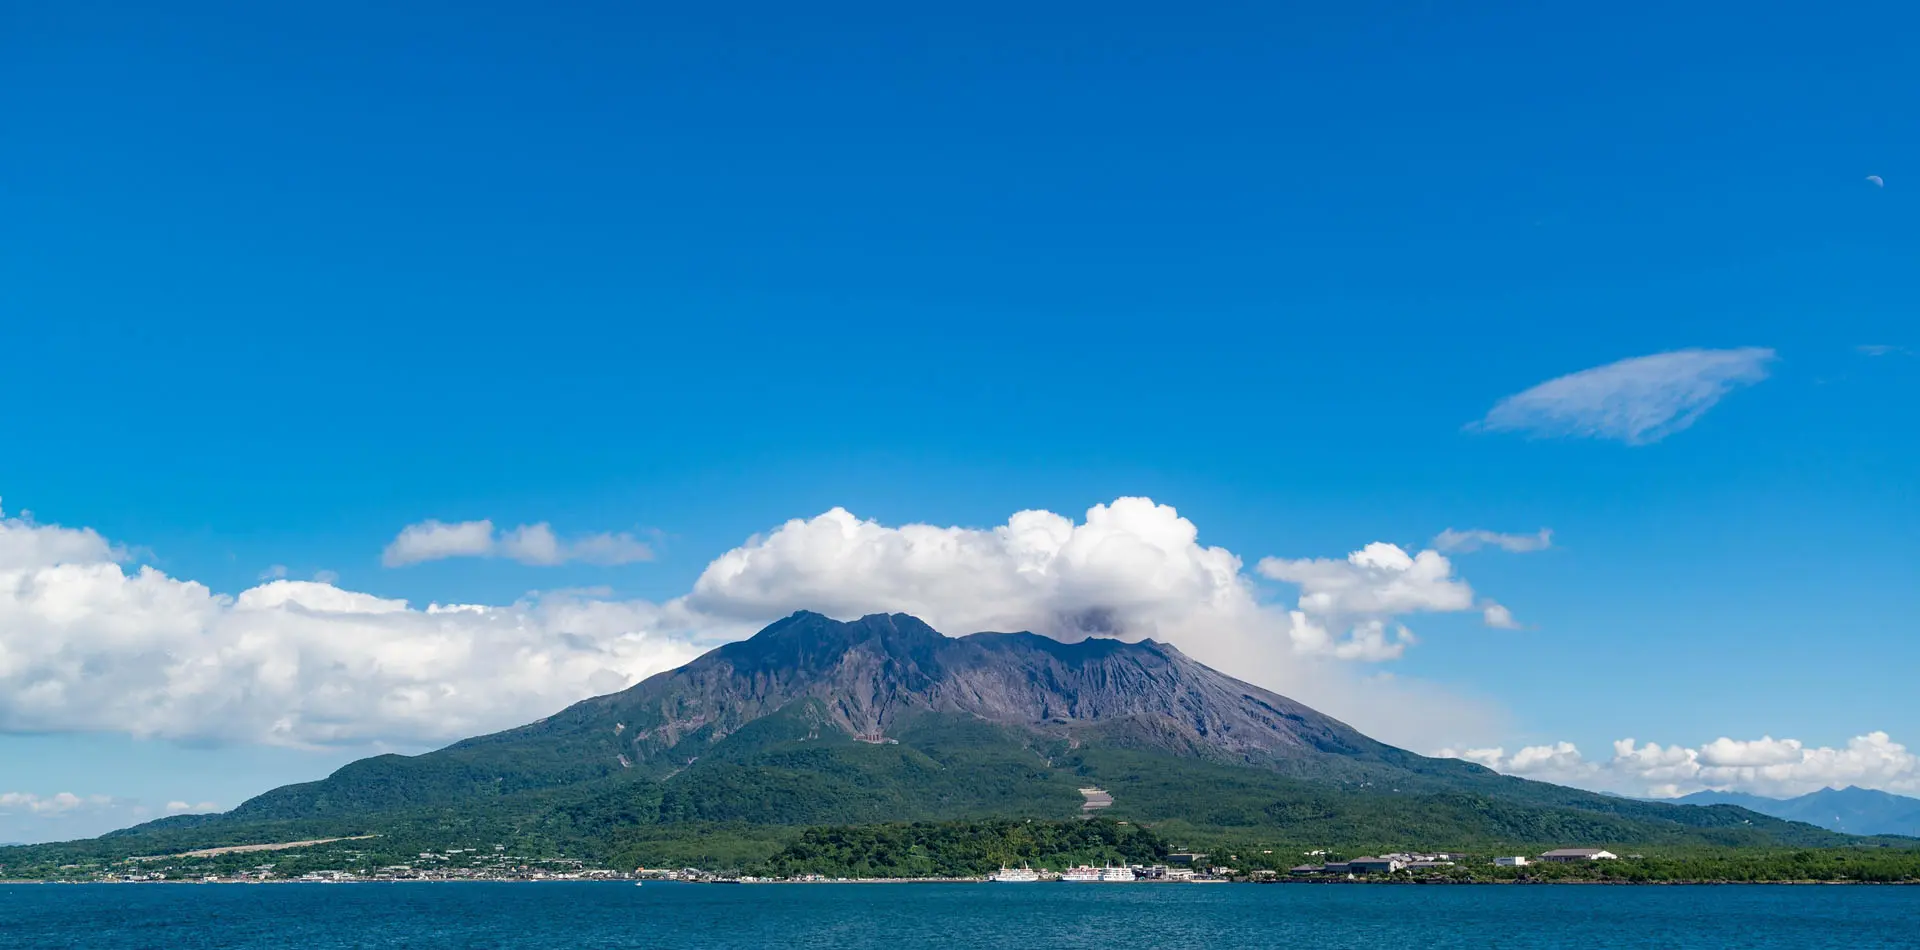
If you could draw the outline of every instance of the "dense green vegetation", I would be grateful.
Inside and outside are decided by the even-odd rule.
[[[1764,855],[1812,853],[1851,875],[1879,860],[1897,877],[1918,841],[1853,838],[1727,806],[1679,807],[1616,798],[1500,776],[1464,763],[1407,756],[1406,761],[1338,760],[1311,777],[1275,763],[1257,765],[1175,755],[1114,741],[1075,747],[969,718],[927,715],[904,724],[893,743],[868,744],[813,726],[816,709],[766,717],[715,745],[711,753],[672,773],[567,768],[490,743],[461,744],[459,755],[373,758],[347,767],[327,781],[278,790],[224,816],[181,816],[90,841],[0,850],[4,874],[42,877],[125,859],[215,846],[373,834],[380,838],[353,846],[365,860],[397,863],[423,851],[500,846],[518,856],[576,858],[602,867],[694,867],[873,874],[975,873],[986,864],[1077,855],[1096,862],[1104,853],[1083,844],[994,838],[1013,829],[1134,829],[1179,849],[1238,855],[1237,866],[1285,868],[1311,849],[1352,854],[1425,850],[1533,854],[1550,847],[1591,844],[1661,855],[1661,861],[1709,860],[1719,868],[1732,848]],[[1076,821],[1085,785],[1099,785],[1115,797],[1101,817],[1130,824]],[[1774,857],[1753,858],[1758,869],[1704,877],[1786,876]],[[1635,864],[1636,874],[1670,865]]]
[[[1485,770],[1439,775],[1358,769],[1343,781],[1314,781],[1277,772],[1085,746],[1062,764],[1115,793],[1115,804],[1106,814],[1147,823],[1166,834],[1200,841],[1239,840],[1363,851],[1420,850],[1519,850],[1587,842],[1630,842],[1641,845],[1729,847],[1840,846],[1862,840],[1729,807],[1683,808],[1618,798],[1499,776]]]
[[[1626,883],[1703,882],[1817,882],[1844,881],[1874,883],[1920,882],[1920,852],[1912,849],[1832,848],[1779,851],[1768,849],[1726,849],[1652,853],[1627,859],[1562,865],[1531,865],[1525,868],[1473,867],[1467,870],[1474,879],[1543,882],[1596,881]]]
[[[295,877],[308,871],[347,870],[362,874],[394,864],[446,867],[421,860],[420,853],[469,848],[483,858],[505,853],[519,862],[561,871],[567,867],[691,867],[775,877],[818,874],[834,877],[944,877],[981,875],[1003,865],[1058,869],[1078,864],[1161,864],[1170,850],[1200,850],[1244,875],[1265,871],[1287,880],[1287,869],[1302,862],[1351,857],[1380,848],[1346,848],[1310,858],[1303,843],[1223,829],[1184,829],[1177,833],[1110,819],[1052,821],[1015,819],[877,824],[801,828],[731,824],[640,825],[597,838],[543,836],[541,823],[518,827],[485,818],[459,819],[444,815],[397,819],[377,837],[282,851],[233,854],[210,858],[128,861],[129,855],[165,855],[185,849],[180,838],[167,848],[168,833],[0,850],[0,878],[71,879],[165,870],[174,880],[210,874],[228,876],[271,865],[278,876]],[[1453,867],[1369,880],[1402,882],[1623,883],[1803,881],[1920,882],[1920,849],[1878,846],[1786,849],[1771,847],[1652,847],[1637,851],[1616,845],[1626,857],[1617,861],[1501,868],[1490,865],[1496,851],[1474,850]],[[298,840],[313,836],[315,826],[279,823],[252,826],[242,840]],[[128,849],[129,840],[148,846]]]
[[[799,838],[754,868],[756,873],[780,877],[808,874],[853,877],[950,877],[983,875],[1005,865],[1058,869],[1081,864],[1150,864],[1162,860],[1167,852],[1165,841],[1149,829],[1104,819],[1058,822],[1002,820],[993,821],[895,824],[807,829]]]
[[[1759,849],[1697,849],[1668,852],[1635,853],[1622,859],[1562,864],[1535,863],[1522,868],[1494,867],[1485,856],[1476,856],[1449,868],[1401,872],[1385,880],[1403,882],[1508,883],[1799,883],[1803,882],[1920,883],[1920,850],[1833,848],[1789,850]]]
[[[1165,863],[1170,840],[1152,829],[1106,819],[1067,822],[999,821],[901,824],[809,829],[769,859],[749,866],[751,873],[781,877],[816,874],[832,877],[951,877],[984,875],[1003,865],[1059,870],[1076,865]],[[1817,849],[1691,848],[1649,851],[1618,860],[1505,868],[1492,865],[1493,851],[1470,854],[1449,867],[1371,878],[1372,882],[1638,883],[1843,881],[1884,883],[1920,882],[1920,849],[1858,847]],[[1259,841],[1223,836],[1214,840],[1208,863],[1233,867],[1241,877],[1294,880],[1286,871],[1309,858],[1296,847],[1262,848]],[[1358,851],[1311,860],[1359,856]]]

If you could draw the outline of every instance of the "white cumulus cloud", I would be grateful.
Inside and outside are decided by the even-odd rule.
[[[1348,673],[1341,661],[1395,657],[1417,641],[1401,617],[1425,611],[1474,609],[1474,594],[1439,553],[1372,544],[1344,559],[1275,561],[1262,572],[1302,587],[1296,606],[1269,603],[1234,552],[1201,544],[1197,527],[1170,507],[1138,497],[1089,508],[1082,522],[1047,511],[1023,511],[990,528],[879,524],[841,509],[787,523],[714,559],[685,596],[662,602],[610,599],[603,589],[549,592],[502,605],[416,603],[276,576],[231,596],[146,565],[128,565],[94,533],[15,520],[0,524],[0,550],[28,551],[0,570],[0,732],[103,731],[202,742],[248,742],[304,746],[384,742],[413,745],[463,737],[531,721],[587,696],[615,691],[801,608],[847,619],[874,612],[912,612],[943,631],[1028,630],[1065,639],[1102,635],[1169,641],[1197,659],[1324,709],[1388,740],[1427,747],[1454,737],[1485,735],[1491,711],[1418,682]],[[454,552],[545,558],[570,548],[543,529],[498,533],[487,523],[413,525],[400,539],[408,556],[458,556]],[[53,534],[46,540],[10,537],[17,532]]]
[[[1854,737],[1841,747],[1812,747],[1793,739],[1737,740],[1723,737],[1694,748],[1623,739],[1614,742],[1612,758],[1601,761],[1587,760],[1571,742],[1523,748],[1510,755],[1501,747],[1441,750],[1440,755],[1469,760],[1504,773],[1599,790],[1646,797],[1674,797],[1705,790],[1746,792],[1771,797],[1794,797],[1824,788],[1854,785],[1902,794],[1920,793],[1920,757],[1879,730]]]
[[[837,617],[880,611],[909,612],[946,631],[1028,630],[1063,637],[1104,634],[1133,638],[1162,637],[1202,616],[1219,617],[1254,613],[1259,609],[1238,557],[1223,548],[1199,546],[1196,527],[1172,508],[1139,497],[1090,508],[1082,525],[1048,511],[1019,511],[1005,525],[986,529],[924,525],[885,526],[837,508],[812,519],[796,519],[719,557],[700,575],[685,603],[694,611],[721,616],[759,617],[805,605]]]
[[[398,566],[446,558],[491,556],[495,550],[494,526],[490,520],[473,521],[448,524],[433,519],[406,526],[383,552],[383,563],[389,566]]]
[[[16,792],[0,793],[0,814],[24,813],[34,815],[56,815],[88,807],[104,807],[112,802],[110,797],[98,795],[84,797],[68,792],[61,792],[45,797],[30,793]]]
[[[1423,611],[1471,610],[1474,594],[1442,555],[1428,550],[1411,556],[1393,544],[1373,543],[1343,559],[1262,560],[1258,573],[1301,587],[1297,608],[1287,612],[1262,602],[1239,557],[1223,548],[1200,545],[1196,526],[1173,508],[1144,498],[1123,498],[1089,509],[1082,523],[1048,511],[1019,511],[1004,525],[987,529],[911,524],[892,528],[837,508],[812,519],[796,519],[719,557],[703,572],[684,604],[699,614],[745,619],[806,607],[839,617],[886,610],[912,613],[947,631],[1028,630],[1067,639],[1092,634],[1161,639],[1205,650],[1211,641],[1250,635],[1290,644],[1298,654],[1374,660],[1396,657],[1416,639],[1395,617]]]
[[[1541,436],[1566,436],[1611,439],[1633,445],[1650,444],[1687,428],[1734,389],[1763,381],[1776,355],[1771,348],[1749,347],[1733,349],[1687,349],[1628,359],[1559,377],[1500,400],[1484,418],[1468,427],[1473,430],[1523,432]]]
[[[273,580],[229,597],[147,566],[127,569],[93,533],[11,519],[0,521],[0,551],[33,553],[0,566],[0,732],[97,731],[204,741],[242,741],[298,745],[386,740],[425,741],[455,738],[543,716],[591,693],[615,690],[698,655],[687,623],[676,623],[674,609],[649,603],[538,597],[503,606],[410,604],[316,582]]]
[[[1584,763],[1577,748],[1571,743],[1563,741],[1555,744],[1522,748],[1507,763],[1507,767],[1516,772],[1563,772],[1583,767]]]
[[[1794,739],[1777,740],[1766,736],[1758,740],[1741,741],[1723,737],[1705,744],[1698,749],[1697,760],[1704,766],[1710,768],[1762,767],[1805,762],[1807,752],[1802,743]]]
[[[1483,622],[1486,626],[1497,629],[1519,629],[1520,625],[1515,619],[1510,609],[1496,602],[1488,601],[1482,605]]]
[[[135,800],[100,794],[82,795],[67,791],[46,795],[20,791],[0,792],[0,843],[31,843],[66,840],[92,836],[153,818],[155,810]],[[218,810],[210,803],[188,806],[188,811]]]
[[[1396,545],[1376,541],[1342,559],[1313,559],[1289,560],[1273,557],[1263,559],[1257,567],[1262,575],[1300,586],[1300,608],[1316,615],[1351,616],[1439,611],[1459,611],[1471,608],[1474,595],[1469,585],[1453,576],[1451,562],[1437,551],[1427,550],[1411,555]]]
[[[1337,634],[1323,622],[1307,612],[1295,610],[1289,613],[1288,638],[1297,652],[1308,655],[1329,656],[1336,659],[1378,662],[1400,658],[1418,640],[1404,624],[1393,624],[1377,619],[1358,621],[1347,628],[1344,635]]]
[[[117,562],[126,560],[127,554],[123,548],[110,543],[90,528],[71,529],[59,526],[37,524],[28,512],[9,517],[0,508],[0,572],[51,563],[79,561],[92,562]]]
[[[1475,595],[1469,584],[1455,575],[1449,559],[1433,549],[1411,554],[1396,545],[1376,541],[1342,559],[1303,559],[1263,558],[1256,567],[1260,575],[1297,586],[1301,592],[1295,609],[1289,613],[1289,636],[1301,652],[1324,653],[1343,659],[1379,660],[1396,658],[1417,641],[1412,632],[1395,618],[1414,613],[1468,611],[1475,608]],[[1492,627],[1515,627],[1510,610],[1490,602],[1482,617]]]
[[[383,563],[393,568],[427,561],[461,557],[501,557],[529,565],[548,566],[574,562],[602,565],[616,565],[650,560],[655,556],[650,546],[627,533],[598,533],[567,540],[560,539],[546,522],[521,526],[499,533],[490,519],[447,524],[432,519],[406,526],[383,551]]]
[[[196,814],[213,813],[221,810],[215,803],[208,801],[193,803],[181,800],[174,800],[166,803],[163,810],[168,814]]]

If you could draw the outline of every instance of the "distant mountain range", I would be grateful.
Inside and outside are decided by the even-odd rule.
[[[1842,789],[1828,788],[1790,799],[1777,799],[1735,792],[1702,791],[1672,801],[1693,805],[1733,805],[1763,814],[1856,835],[1895,835],[1920,837],[1920,799],[1850,786]]]
[[[728,834],[744,855],[803,826],[1000,817],[1071,819],[1099,789],[1113,800],[1100,814],[1197,841],[1239,839],[1365,849],[1618,845],[1823,846],[1855,839],[1737,807],[1693,807],[1620,798],[1510,777],[1461,760],[1428,758],[1381,743],[1324,714],[1206,667],[1167,644],[1095,638],[1071,644],[1028,633],[983,633],[949,638],[907,614],[875,615],[847,623],[804,611],[619,693],[588,699],[537,722],[418,756],[385,755],[354,762],[321,781],[274,789],[225,814],[165,818],[87,843],[90,855],[147,854],[224,844],[379,832],[392,842],[502,841],[631,863],[727,859],[708,849]]]

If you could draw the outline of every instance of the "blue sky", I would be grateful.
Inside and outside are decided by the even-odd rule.
[[[407,603],[515,604],[532,592],[583,589],[582,601],[668,605],[747,538],[839,506],[879,524],[991,527],[1028,508],[1084,520],[1089,507],[1147,495],[1241,558],[1261,603],[1283,614],[1300,592],[1255,570],[1260,558],[1341,558],[1375,541],[1417,552],[1444,528],[1553,533],[1547,551],[1449,554],[1477,598],[1498,598],[1524,629],[1488,630],[1472,610],[1401,616],[1420,641],[1391,662],[1340,664],[1358,678],[1390,673],[1474,712],[1420,751],[1575,743],[1588,760],[1542,776],[1595,783],[1609,743],[1784,739],[1835,749],[1875,730],[1916,742],[1913,538],[1920,536],[1914,186],[1920,115],[1903,45],[1916,14],[1888,3],[1837,14],[1788,5],[1438,11],[1368,3],[1329,9],[972,6],[947,13],[886,4],[662,10],[626,5],[169,5],[71,3],[17,11],[0,35],[0,317],[5,318],[0,502],[126,549],[110,562],[237,595],[277,574]],[[199,727],[171,706],[145,727],[15,704],[0,718],[0,794],[105,796],[112,804],[0,808],[0,840],[93,832],[170,801],[228,806],[273,784],[314,777],[373,746],[430,747],[417,727],[297,749]],[[1562,376],[1656,353],[1771,349],[1690,426],[1656,441],[1469,430],[1501,400]],[[546,566],[470,556],[389,568],[381,553],[404,527],[426,521],[550,524],[562,539],[625,532],[652,549],[651,561]],[[63,654],[75,664],[141,661],[97,639]],[[692,623],[682,642],[732,634]],[[10,688],[55,675],[47,658]]]

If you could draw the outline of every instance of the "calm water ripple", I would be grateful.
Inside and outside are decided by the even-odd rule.
[[[8,948],[275,948],[511,948],[592,947],[946,950],[1011,947],[1115,950],[1200,946],[1242,948],[1343,946],[1590,948],[1920,948],[1920,887],[1783,886],[1655,887],[1116,885],[704,885],[585,883],[517,884],[466,883],[319,885],[0,885],[0,944]]]

